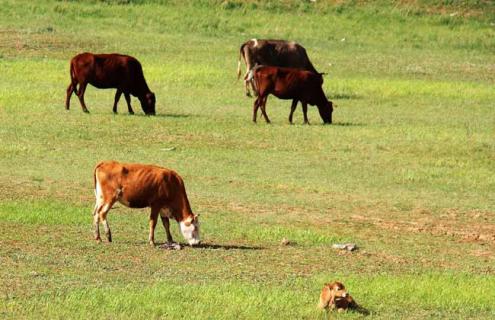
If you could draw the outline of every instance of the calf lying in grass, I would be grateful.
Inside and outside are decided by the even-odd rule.
[[[328,283],[323,287],[320,296],[319,308],[327,310],[327,311],[336,309],[340,312],[345,311],[348,309],[352,309],[357,311],[361,313],[367,313],[366,309],[359,306],[353,298],[347,291],[344,285],[340,282],[336,282]]]

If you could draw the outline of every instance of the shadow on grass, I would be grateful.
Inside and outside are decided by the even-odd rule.
[[[333,100],[331,99],[340,100],[346,100],[357,99],[361,99],[361,96],[356,94],[350,93],[334,93],[336,94],[331,94],[327,96],[327,99]]]
[[[345,122],[335,122],[330,125],[332,126],[337,126],[350,127],[365,126],[365,124],[361,123]]]
[[[214,249],[233,250],[263,250],[266,248],[255,246],[251,246],[231,245],[227,245],[202,243],[203,244],[196,245],[192,248],[209,249]]]
[[[147,117],[151,117],[150,118],[154,117],[161,118],[186,118],[193,117],[193,115],[187,114],[182,114],[164,113],[165,114],[160,113],[153,116],[147,115],[140,113],[141,114],[136,114],[131,116]]]

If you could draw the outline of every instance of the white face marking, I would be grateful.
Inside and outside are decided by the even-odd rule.
[[[183,221],[179,222],[180,229],[182,234],[184,238],[189,244],[190,245],[195,245],[199,243],[200,242],[199,233],[199,223],[195,220],[187,226],[185,222],[186,221]]]

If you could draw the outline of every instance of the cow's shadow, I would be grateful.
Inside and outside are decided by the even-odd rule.
[[[334,122],[330,125],[332,126],[336,126],[349,127],[361,126],[365,126],[365,124],[361,123],[345,122]]]
[[[199,249],[220,250],[262,250],[266,249],[264,247],[254,246],[231,245],[214,244],[208,243],[202,243],[198,245],[190,246],[188,244],[180,242],[181,243],[179,243],[182,248]],[[166,245],[166,243],[156,243],[156,247],[160,248]]]
[[[252,246],[232,245],[213,244],[207,243],[201,243],[203,244],[196,245],[192,248],[205,249],[209,249],[216,250],[220,249],[227,250],[264,250],[265,248],[257,246]]]
[[[147,117],[154,118],[152,117],[161,118],[187,118],[194,117],[194,115],[187,114],[183,114],[165,113],[159,113],[153,116],[150,116],[142,113],[138,114],[137,113],[131,116],[145,117]]]

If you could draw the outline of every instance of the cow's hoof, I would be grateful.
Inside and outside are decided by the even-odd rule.
[[[90,113],[88,109],[84,109],[83,112],[89,114]]]
[[[134,112],[132,111],[128,113],[131,115],[134,115]]]

